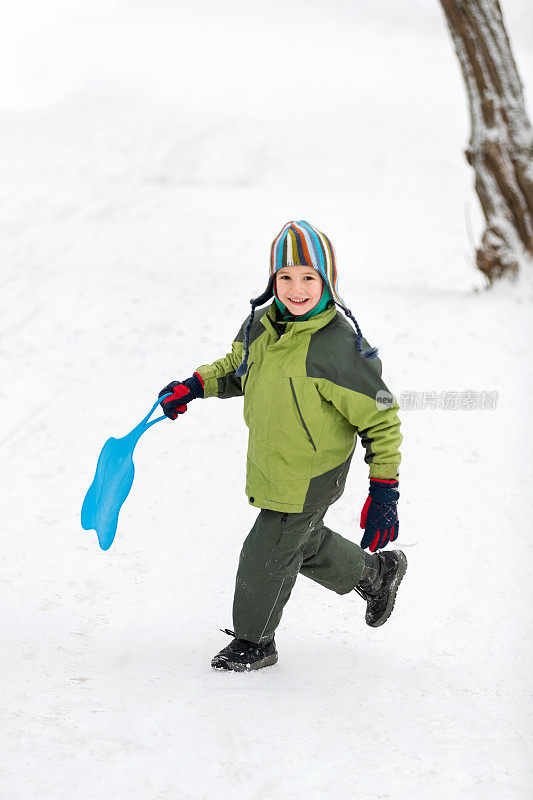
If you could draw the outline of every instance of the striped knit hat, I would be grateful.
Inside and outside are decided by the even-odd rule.
[[[306,221],[288,221],[274,240],[271,247],[270,266],[270,278],[266,291],[260,296],[251,300],[251,314],[244,333],[244,357],[235,374],[240,377],[246,374],[249,350],[249,336],[256,308],[262,305],[272,298],[275,275],[278,270],[288,266],[307,266],[317,270],[325,282],[334,301],[354,323],[357,332],[355,342],[358,351],[361,356],[371,359],[375,358],[378,352],[376,348],[362,350],[362,333],[356,320],[338,292],[338,277],[334,249],[328,237]]]

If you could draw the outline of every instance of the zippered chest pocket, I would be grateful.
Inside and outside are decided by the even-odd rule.
[[[243,394],[245,393],[246,387],[250,373],[255,362],[251,362],[250,366],[249,366],[243,382],[242,389]]]
[[[259,372],[257,362],[251,362],[246,374],[242,380],[242,391],[244,399],[244,406],[243,410],[245,422],[249,427],[253,414],[252,406],[256,404],[255,387]]]
[[[295,403],[298,414],[303,426],[306,433],[307,437],[316,453],[316,446],[303,416],[297,397],[292,378],[289,378],[292,395]]]

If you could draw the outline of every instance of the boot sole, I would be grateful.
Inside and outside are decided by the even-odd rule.
[[[248,672],[255,671],[264,667],[274,665],[278,660],[278,655],[277,652],[252,664],[244,664],[230,661],[222,662],[219,664],[212,663],[211,665],[214,670],[225,671]]]
[[[407,570],[407,560],[403,551],[398,550],[398,569],[397,574],[392,583],[390,588],[389,599],[387,605],[383,614],[377,622],[373,623],[367,622],[370,627],[377,628],[384,624],[389,618],[394,608],[396,596],[399,586]]]

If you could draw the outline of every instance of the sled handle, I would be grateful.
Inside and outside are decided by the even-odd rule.
[[[141,425],[144,425],[145,430],[158,422],[168,418],[164,415],[163,415],[147,423],[147,421],[153,413],[157,407],[162,401],[164,399],[172,394],[172,392],[168,392],[157,399],[149,412],[143,420],[142,419]]]

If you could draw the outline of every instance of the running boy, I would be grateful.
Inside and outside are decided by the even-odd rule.
[[[366,622],[375,628],[383,624],[392,612],[397,590],[408,565],[402,550],[378,551],[398,537],[397,501],[400,434],[396,403],[381,378],[381,365],[375,349],[369,349],[356,320],[338,293],[335,254],[329,238],[304,220],[286,224],[271,246],[270,277],[265,293],[251,301],[251,313],[238,332],[231,353],[209,365],[200,366],[190,379],[172,382],[159,393],[173,392],[161,405],[170,419],[187,410],[187,403],[196,398],[244,396],[244,417],[249,430],[246,491],[250,504],[261,509],[240,554],[234,599],[232,641],[211,660],[214,668],[239,671],[255,670],[278,661],[274,634],[299,572],[341,595],[356,590],[366,602]],[[326,510],[343,492],[358,434],[363,444],[370,469],[370,491],[360,516],[364,533],[360,547],[324,526]],[[337,305],[354,324],[356,332],[338,310]],[[257,314],[255,310],[273,298],[273,302]]]

